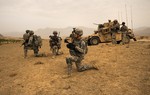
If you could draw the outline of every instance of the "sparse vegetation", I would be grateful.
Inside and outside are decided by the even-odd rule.
[[[4,44],[15,43],[21,42],[22,40],[10,39],[6,39],[2,38],[1,40],[0,38],[0,45]]]

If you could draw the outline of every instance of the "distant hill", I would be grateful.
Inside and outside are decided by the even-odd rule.
[[[47,38],[50,36],[48,35],[53,35],[53,32],[54,30],[60,32],[60,36],[64,36],[62,37],[67,36],[69,36],[71,33],[73,29],[73,27],[68,27],[66,28],[49,28],[39,29],[36,31],[34,32],[38,35],[41,35],[42,37]],[[84,32],[84,36],[86,36],[93,33],[94,31],[94,29],[93,28],[89,28],[81,26],[80,27],[76,27],[82,29]]]
[[[1,35],[0,33],[0,37],[3,37],[2,33]]]
[[[1,34],[0,33],[0,38],[4,38],[5,37]]]
[[[139,28],[138,28],[134,30],[135,35],[142,36],[150,36],[150,27],[141,27]]]
[[[22,32],[6,32],[2,33],[4,37],[22,37],[24,33]]]
[[[37,35],[39,35],[43,38],[47,38],[45,39],[49,38],[49,35],[53,35],[53,32],[54,30],[60,32],[60,36],[63,37],[69,36],[71,33],[73,29],[72,28],[74,27],[59,28],[52,28],[49,27],[45,28],[41,28],[34,31],[34,33]],[[135,35],[140,36],[150,36],[150,27],[142,27],[140,28],[134,29],[134,31]],[[5,35],[3,36],[16,37],[22,37],[25,32],[25,31],[23,32],[9,32],[1,33],[4,35],[0,35],[1,36]],[[84,32],[83,36],[86,36],[94,33],[94,30],[96,30],[96,28],[94,29],[95,28],[91,28],[80,26],[78,27],[76,27],[82,29]]]
[[[60,36],[63,37],[69,36],[71,33],[73,29],[72,28],[74,27],[60,28],[52,28],[48,27],[46,28],[41,28],[34,31],[34,34],[39,35],[43,38],[49,38],[49,35],[53,35],[53,32],[54,30],[60,32]],[[8,32],[6,33],[7,32],[3,33],[3,35],[11,37],[22,37],[25,32]],[[80,27],[76,27],[82,29],[84,32],[84,36],[86,36],[90,34],[94,33],[94,29],[93,28],[89,28],[81,26],[78,26]]]

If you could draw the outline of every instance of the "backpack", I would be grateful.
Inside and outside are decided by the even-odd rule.
[[[26,32],[23,36],[24,41],[27,42],[28,42],[29,38],[29,36]]]
[[[85,39],[83,39],[81,40],[85,42],[85,54],[87,54],[88,50],[88,41]]]
[[[37,46],[41,47],[42,45],[42,40],[41,36],[34,35],[34,44]]]

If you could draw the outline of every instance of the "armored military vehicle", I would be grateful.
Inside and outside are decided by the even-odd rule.
[[[98,45],[100,43],[104,43],[111,42],[112,41],[112,37],[111,28],[113,24],[113,22],[109,22],[107,23],[101,24],[97,24],[98,26],[98,28],[95,32],[94,30],[94,34],[90,35],[87,37],[88,43],[88,45]],[[135,41],[136,41],[136,39],[134,35],[132,30],[130,29],[128,29],[128,31],[125,43],[129,43],[131,38],[132,39]],[[119,30],[116,34],[116,39],[118,45],[121,41],[122,43],[122,32]]]

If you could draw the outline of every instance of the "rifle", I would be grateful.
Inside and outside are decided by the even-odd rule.
[[[71,43],[74,38],[74,33],[76,28],[73,28],[73,30],[69,37],[67,37],[64,39],[64,43]]]
[[[23,42],[20,47],[21,47],[26,44],[24,43],[26,42]]]
[[[75,29],[74,27],[72,32],[75,32],[76,27]]]
[[[99,25],[101,24],[93,23],[95,25]]]
[[[76,51],[75,49],[75,45],[73,43],[69,43],[66,45],[68,49]]]
[[[58,36],[59,38],[60,33],[59,31]]]
[[[23,47],[21,46],[25,45],[25,43],[28,43],[29,39],[25,40],[23,40],[23,42],[20,47]]]
[[[59,41],[63,40],[62,39],[60,36],[60,31],[58,35]]]

